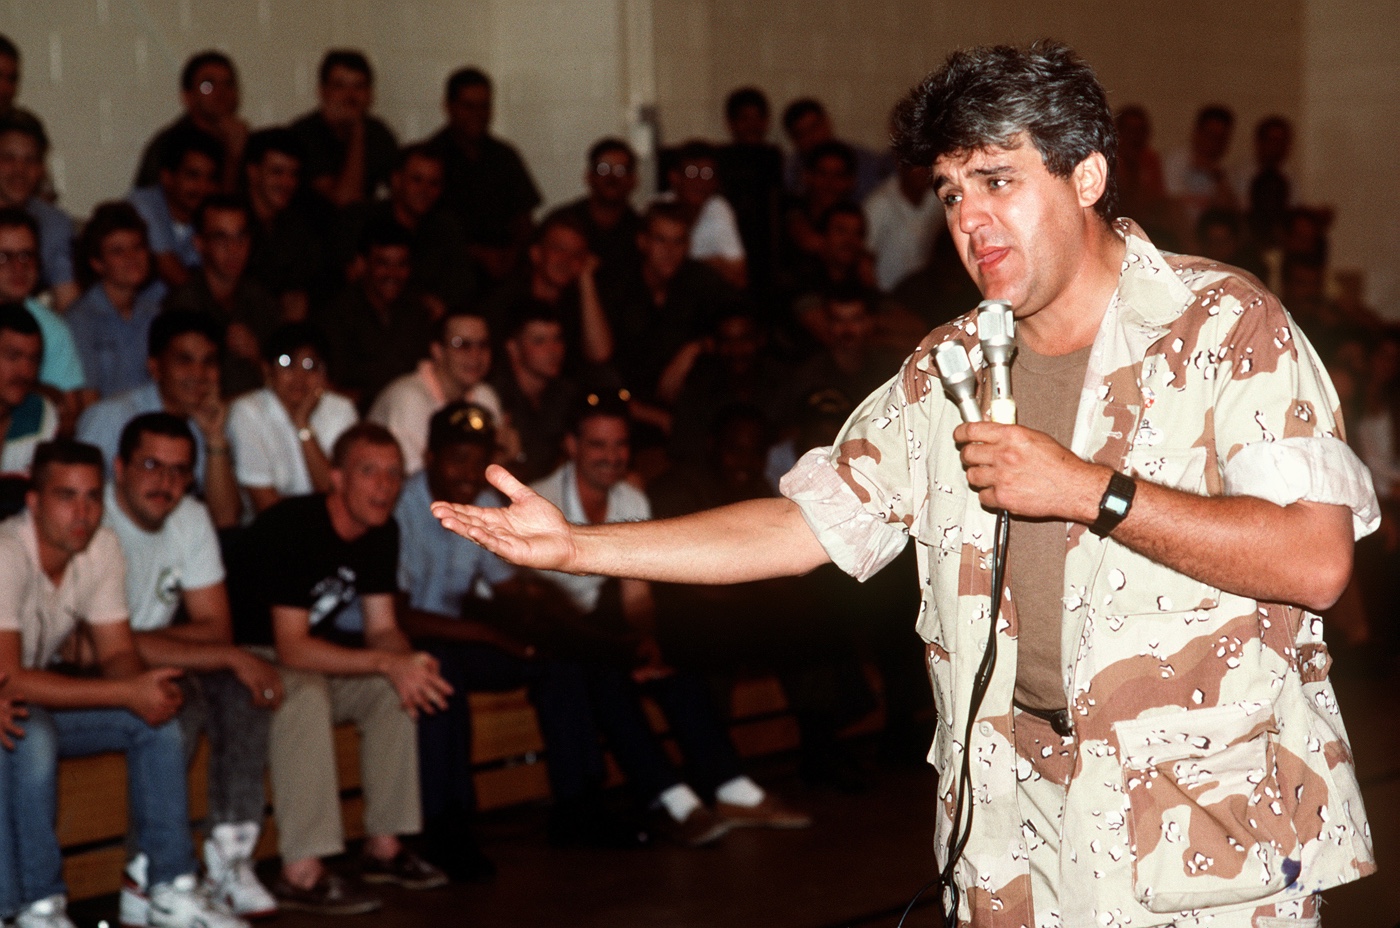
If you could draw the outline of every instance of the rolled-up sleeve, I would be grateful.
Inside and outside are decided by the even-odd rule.
[[[1301,501],[1348,506],[1353,515],[1354,537],[1359,539],[1374,532],[1379,526],[1381,515],[1370,472],[1354,451],[1338,438],[1327,436],[1289,438],[1271,442],[1257,442],[1241,448],[1227,464],[1223,476],[1227,495],[1246,495],[1261,498],[1282,506]]]
[[[808,451],[780,481],[780,492],[797,504],[805,520],[834,563],[857,580],[864,581],[888,564],[901,552],[909,537],[901,524],[892,523],[868,511],[852,488],[837,472],[832,463],[833,448],[825,447]]]

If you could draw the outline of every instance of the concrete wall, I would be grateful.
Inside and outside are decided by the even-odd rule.
[[[1080,0],[987,6],[934,0],[237,0],[0,0],[0,29],[20,43],[26,57],[21,101],[44,116],[54,137],[53,173],[65,207],[80,216],[99,200],[124,193],[144,139],[178,113],[176,75],[187,54],[213,45],[231,53],[241,67],[245,114],[255,126],[290,119],[314,106],[315,67],[325,47],[360,46],[378,68],[378,113],[405,139],[420,138],[441,124],[441,83],[452,68],[474,62],[497,79],[497,131],[520,147],[551,204],[579,194],[586,145],[603,134],[627,134],[644,148],[651,143],[654,112],[661,141],[671,144],[692,136],[722,137],[721,105],[729,89],[751,82],[765,88],[778,108],[795,96],[813,94],[826,100],[843,135],[870,145],[883,145],[889,107],[955,46],[1053,36],[1072,43],[1096,65],[1115,105],[1140,102],[1153,112],[1159,150],[1183,144],[1194,111],[1205,102],[1227,101],[1241,118],[1234,156],[1248,160],[1248,129],[1261,116],[1277,111],[1299,122],[1301,143],[1295,166],[1303,197],[1338,205],[1337,263],[1366,266],[1374,303],[1400,318],[1396,193],[1390,183],[1400,104],[1394,0],[1186,0],[1178,5]]]

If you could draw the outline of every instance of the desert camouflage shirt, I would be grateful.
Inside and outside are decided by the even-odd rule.
[[[1374,871],[1371,843],[1348,742],[1328,676],[1330,662],[1319,617],[1295,606],[1261,602],[1210,587],[1071,523],[1067,533],[1062,641],[1063,686],[1074,725],[1058,865],[1060,918],[1067,928],[1163,925],[1201,908],[1247,909],[1303,896]],[[946,848],[957,769],[970,748],[975,830],[955,873],[962,892],[960,920],[984,928],[1036,928],[1017,782],[1041,775],[1015,750],[1012,729],[1017,627],[1014,603],[1005,599],[996,631],[1000,657],[968,745],[963,744],[972,678],[988,640],[994,518],[969,489],[951,434],[961,418],[940,387],[932,349],[944,340],[959,339],[982,368],[973,314],[932,331],[888,384],[870,396],[848,421],[833,447],[810,451],[782,482],[835,563],[859,579],[875,573],[914,537],[924,588],[917,629],[926,642],[940,721],[929,758],[941,774],[937,847]],[[1282,307],[1252,276],[1199,258],[1161,254],[1128,219],[1114,224],[1127,246],[1120,279],[1091,351],[1071,449],[1081,457],[1148,481],[1202,495],[1254,495],[1282,505],[1301,500],[1347,505],[1353,512],[1356,538],[1375,530],[1380,516],[1368,473],[1344,442],[1336,395],[1316,355]]]

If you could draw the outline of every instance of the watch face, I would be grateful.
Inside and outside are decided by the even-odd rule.
[[[1104,501],[1103,507],[1119,517],[1124,516],[1128,510],[1128,500],[1120,496],[1114,495]]]

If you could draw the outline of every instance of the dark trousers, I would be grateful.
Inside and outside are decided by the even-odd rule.
[[[472,812],[477,807],[472,764],[472,720],[467,701],[469,692],[503,692],[527,686],[547,752],[548,774],[554,801],[561,802],[578,796],[602,783],[605,771],[582,667],[574,662],[546,659],[524,660],[486,644],[435,642],[426,649],[440,662],[441,674],[454,688],[445,710],[420,717],[418,742],[421,795],[425,822],[451,812]]]
[[[741,774],[738,757],[729,738],[727,725],[715,706],[708,684],[702,676],[681,671],[659,680],[638,685],[625,669],[601,663],[586,665],[586,675],[595,716],[613,754],[630,783],[644,802],[652,802],[661,792],[681,782],[681,777],[649,723],[640,698],[649,694],[660,706],[685,760],[689,782],[701,796],[710,796],[716,787]]]

